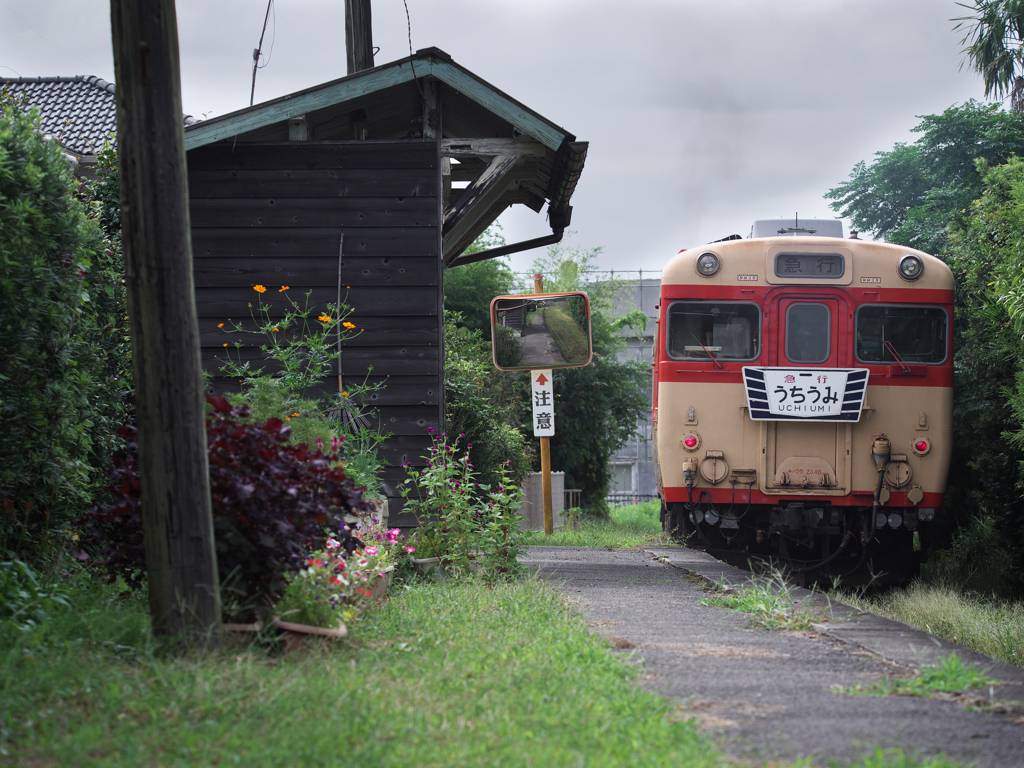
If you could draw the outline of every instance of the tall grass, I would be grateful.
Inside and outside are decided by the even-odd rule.
[[[177,658],[162,658],[147,636],[145,605],[133,597],[106,592],[79,593],[79,606],[30,633],[2,633],[0,647],[0,762],[40,765],[254,765],[479,766],[578,765],[596,766],[723,765],[723,758],[710,741],[698,735],[694,723],[681,721],[673,704],[636,686],[638,670],[609,655],[607,641],[589,633],[580,616],[538,581],[487,587],[473,583],[410,586],[357,625],[347,646],[296,658],[282,658],[255,651]]]
[[[667,536],[661,532],[660,513],[660,501],[648,502],[611,508],[609,520],[584,518],[575,522],[572,527],[558,530],[548,537],[540,531],[530,531],[529,544],[549,546],[598,547],[609,549],[632,548],[668,542]]]
[[[863,597],[843,592],[834,592],[829,595],[849,605],[911,625],[934,635],[1018,666],[1024,666],[1024,604],[997,600],[949,586],[917,581],[907,588],[890,591],[878,596]]]

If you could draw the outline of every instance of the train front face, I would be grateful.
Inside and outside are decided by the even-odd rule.
[[[713,550],[778,556],[793,569],[836,573],[860,565],[894,573],[916,573],[913,533],[924,535],[942,499],[951,457],[953,276],[945,264],[928,254],[887,244],[837,238],[806,236],[732,240],[682,252],[669,262],[663,273],[655,370],[654,431],[665,527]],[[882,469],[877,511],[872,511]]]

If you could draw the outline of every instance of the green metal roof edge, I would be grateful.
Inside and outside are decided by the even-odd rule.
[[[428,49],[415,56],[351,75],[331,82],[186,127],[185,132],[185,149],[191,150],[294,117],[423,77],[432,76],[473,100],[554,151],[558,150],[564,140],[575,140],[573,136],[492,86],[456,64],[443,51]]]

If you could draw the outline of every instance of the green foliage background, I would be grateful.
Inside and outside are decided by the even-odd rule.
[[[459,326],[463,319],[462,314],[445,310],[445,352],[446,430],[453,439],[459,437],[460,446],[469,446],[470,458],[480,484],[497,487],[504,467],[510,479],[518,484],[530,471],[530,446],[512,418],[523,409],[522,393],[516,391],[514,384],[519,375],[497,371],[492,365],[490,346],[478,329]]]
[[[102,483],[103,471],[119,442],[114,433],[128,409],[122,347],[125,343],[124,299],[119,250],[102,224],[101,205],[92,202],[92,189],[78,182],[58,142],[45,138],[40,131],[38,111],[26,109],[5,92],[0,97],[0,360],[0,502],[0,549],[37,560],[58,543],[54,535],[89,505]]]
[[[897,145],[889,152],[877,152],[872,164],[858,163],[847,181],[826,193],[836,211],[851,218],[854,225],[892,242],[933,252],[950,266],[956,279],[954,335],[954,436],[952,465],[944,506],[923,545],[931,552],[924,573],[984,592],[1024,593],[1024,292],[1022,269],[1024,265],[1024,160],[1024,116],[972,101],[923,118],[915,130],[922,135],[913,145]]]

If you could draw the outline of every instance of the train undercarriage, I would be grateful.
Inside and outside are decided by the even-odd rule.
[[[909,582],[918,574],[921,561],[921,527],[927,527],[927,521],[920,519],[923,511],[926,517],[931,511],[900,508],[839,506],[820,499],[786,499],[775,505],[730,505],[721,510],[707,501],[662,504],[662,526],[676,540],[699,549],[735,566],[756,569],[773,568],[788,574],[801,587],[814,583],[830,585],[838,579],[849,586],[871,583],[878,586]]]

